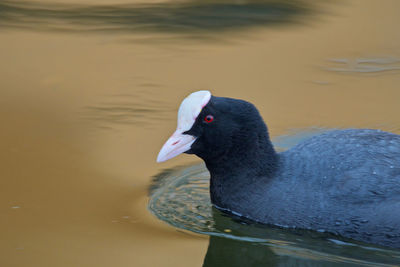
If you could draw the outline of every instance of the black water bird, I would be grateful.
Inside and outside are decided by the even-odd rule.
[[[157,158],[158,162],[164,161],[183,153],[194,154],[203,159],[210,174],[210,194],[213,205],[227,212],[258,222],[289,228],[299,228],[331,233],[361,241],[392,247],[400,248],[400,135],[377,130],[365,129],[332,130],[310,138],[283,152],[277,154],[270,140],[267,127],[255,106],[243,100],[212,96],[209,91],[198,91],[185,98],[178,111],[178,124],[177,129],[164,145]]]

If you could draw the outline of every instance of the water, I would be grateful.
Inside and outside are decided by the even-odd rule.
[[[199,33],[203,35],[212,32],[220,32],[225,30],[252,27],[258,27],[270,24],[283,24],[295,22],[297,17],[311,13],[311,6],[310,1],[301,0],[289,1],[268,1],[262,0],[240,1],[228,1],[224,0],[204,1],[193,0],[182,2],[172,2],[124,4],[88,6],[87,4],[50,3],[15,1],[4,1],[0,4],[2,25],[6,27],[56,31],[83,32],[102,32],[113,33],[145,31],[177,33],[182,33],[191,35]]]
[[[148,193],[152,178],[166,169],[177,170],[175,166],[196,166],[195,157],[184,155],[162,164],[155,163],[158,151],[176,126],[176,112],[182,98],[194,90],[208,89],[215,95],[245,99],[255,104],[266,121],[277,144],[292,145],[281,140],[283,135],[292,135],[291,129],[374,128],[400,133],[399,81],[400,36],[398,32],[400,3],[396,0],[297,1],[188,1],[183,2],[127,0],[41,0],[21,1],[0,2],[0,242],[0,266],[179,266],[224,265],[219,260],[228,263],[278,265],[315,264],[319,262],[337,264],[359,261],[399,264],[391,251],[372,250],[371,256],[366,255],[364,246],[343,245],[319,236],[309,239],[302,233],[285,233],[272,229],[266,230],[255,225],[239,227],[224,216],[210,217],[210,206],[201,206],[203,218],[192,217],[186,228],[203,227],[202,222],[217,222],[209,236],[185,230],[180,225],[172,226],[154,216],[147,208],[151,199]],[[206,183],[200,183],[196,196],[207,197]],[[235,236],[254,238],[245,242]],[[188,189],[186,180],[182,180],[182,189]],[[217,230],[225,237],[212,235]],[[206,199],[197,199],[202,203],[208,203]],[[171,221],[181,218],[175,214]]]

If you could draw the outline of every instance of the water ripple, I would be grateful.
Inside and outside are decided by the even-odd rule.
[[[147,127],[162,120],[167,119],[170,113],[175,112],[175,108],[169,107],[165,102],[156,100],[151,98],[147,95],[135,95],[125,94],[123,95],[115,95],[109,96],[102,102],[84,107],[80,113],[82,118],[89,122],[93,123],[100,128],[111,128],[116,125],[138,125]]]
[[[385,58],[361,58],[351,59],[343,58],[329,59],[335,66],[325,68],[330,71],[346,73],[378,73],[394,71],[400,70],[400,59],[395,58],[391,57]]]

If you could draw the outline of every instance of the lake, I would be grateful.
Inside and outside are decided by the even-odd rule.
[[[0,232],[1,266],[233,266],[355,266],[400,265],[400,252],[318,236],[314,233],[290,233],[281,229],[265,228],[226,217],[213,210],[207,201],[207,173],[196,156],[184,155],[161,164],[155,162],[160,148],[176,127],[176,112],[183,98],[193,91],[210,90],[214,95],[245,99],[258,107],[276,144],[285,149],[312,133],[331,128],[374,128],[400,134],[400,0],[283,1],[256,0],[250,1],[209,1],[71,0],[5,0],[0,3]],[[176,199],[201,207],[195,217],[186,217],[185,208],[169,204]],[[158,206],[149,206],[155,199],[155,192],[164,197]],[[195,190],[197,198],[189,198]],[[177,182],[186,189],[180,191]]]

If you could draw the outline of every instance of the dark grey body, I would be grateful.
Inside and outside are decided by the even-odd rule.
[[[276,153],[270,140],[267,128],[256,108],[251,103],[241,100],[213,96],[208,104],[204,107],[192,128],[185,133],[198,137],[187,153],[193,153],[203,159],[211,175],[210,188],[211,201],[217,207],[248,218],[255,221],[287,227],[309,229],[329,232],[362,241],[400,248],[400,135],[374,130],[362,129],[334,130],[311,138],[282,153]],[[203,119],[209,113],[216,119],[211,123],[205,123]]]
[[[362,241],[400,248],[400,136],[376,130],[338,130],[329,132],[313,137],[278,155],[278,167],[272,177],[253,176],[253,181],[239,177],[249,177],[253,175],[235,172],[220,179],[218,175],[211,177],[213,186],[220,184],[221,179],[227,179],[237,181],[233,183],[224,182],[222,186],[223,194],[219,195],[216,205],[232,211],[250,219],[261,222],[287,227],[292,227],[325,231]],[[253,169],[248,169],[251,174]],[[237,180],[232,176],[238,176]]]

